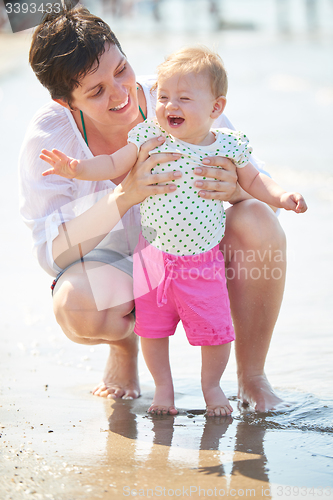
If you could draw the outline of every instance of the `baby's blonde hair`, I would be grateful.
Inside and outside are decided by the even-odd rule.
[[[226,96],[228,85],[227,74],[221,57],[216,53],[204,46],[198,46],[196,47],[185,47],[169,55],[164,62],[159,65],[157,69],[158,81],[172,76],[177,73],[181,76],[191,73],[201,74],[206,72],[210,80],[212,93],[215,98],[222,96]],[[153,87],[157,88],[157,84]]]

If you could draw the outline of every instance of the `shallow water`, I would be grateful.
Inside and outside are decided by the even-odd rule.
[[[27,67],[27,47],[10,73],[0,73],[0,125],[2,193],[0,207],[2,224],[1,267],[2,284],[1,347],[2,421],[11,449],[22,449],[29,457],[29,446],[46,457],[45,465],[56,462],[57,452],[89,477],[92,469],[83,470],[95,462],[102,472],[114,460],[118,442],[127,449],[119,478],[112,472],[107,483],[99,476],[105,488],[144,485],[148,472],[156,467],[156,474],[171,486],[171,478],[192,477],[203,487],[210,480],[230,490],[236,478],[254,479],[263,498],[282,498],[291,496],[321,497],[319,487],[332,487],[333,373],[333,275],[332,256],[333,182],[330,132],[333,124],[333,40],[329,15],[322,16],[323,30],[310,36],[305,31],[300,2],[293,3],[294,32],[288,36],[279,36],[275,28],[273,2],[265,12],[261,1],[242,2],[244,18],[257,23],[261,30],[219,32],[207,29],[208,19],[206,15],[182,25],[183,19],[166,16],[158,37],[149,13],[128,21],[114,20],[124,47],[138,74],[152,73],[165,55],[183,44],[204,43],[219,49],[227,67],[230,81],[227,114],[233,123],[247,132],[258,156],[266,161],[266,168],[284,187],[301,191],[307,199],[309,210],[303,216],[281,212],[280,220],[288,239],[288,274],[284,300],[267,360],[266,373],[275,390],[291,406],[285,411],[259,414],[237,406],[236,366],[233,352],[222,385],[234,408],[232,420],[208,422],[202,414],[204,404],[200,388],[200,350],[188,345],[181,325],[171,341],[171,359],[176,391],[176,404],[183,410],[177,418],[153,419],[144,414],[153,390],[151,378],[140,355],[140,375],[144,390],[139,402],[118,402],[111,407],[110,402],[92,401],[88,391],[100,377],[106,354],[105,347],[86,348],[66,341],[53,317],[49,292],[50,280],[38,267],[30,252],[30,238],[17,213],[17,154],[28,123],[35,110],[49,99]],[[77,493],[78,498],[103,498],[95,483],[90,497]],[[235,2],[226,2],[226,15],[233,20]],[[308,488],[303,491],[278,490],[278,485]],[[48,423],[53,434],[43,433],[42,423]],[[322,1],[319,6],[328,14],[329,3]],[[57,490],[56,499],[67,498],[63,492]],[[183,2],[178,8],[186,9],[190,2]],[[135,465],[135,472],[128,472],[129,464]],[[148,21],[142,33],[143,19]],[[32,422],[33,431],[25,422]],[[268,492],[259,489],[268,485]]]

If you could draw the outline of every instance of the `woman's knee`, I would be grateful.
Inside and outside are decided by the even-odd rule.
[[[265,204],[256,200],[246,200],[231,207],[227,210],[227,220],[225,237],[222,241],[222,245],[226,251],[229,245],[230,250],[241,248],[254,251],[258,249],[268,248],[285,252],[286,242],[285,234],[274,212]]]
[[[98,331],[103,321],[102,314],[98,314],[96,307],[92,302],[89,294],[85,293],[85,287],[75,286],[75,283],[66,280],[58,284],[53,297],[53,309],[56,320],[67,336],[87,337],[92,335],[94,331]]]
[[[112,340],[119,340],[127,335],[127,324],[131,318],[124,319],[129,315],[135,305],[131,295],[122,296],[122,302],[117,299],[112,299],[112,289],[116,295],[116,288],[109,283],[109,287],[108,299],[102,304],[98,302],[91,288],[87,278],[85,274],[77,275],[75,274],[59,281],[54,291],[53,308],[56,320],[66,335],[72,340],[85,343],[85,339]]]
[[[91,345],[121,340],[127,337],[133,331],[134,323],[134,318],[131,312],[134,306],[134,302],[119,305],[109,309],[101,310],[97,310],[95,306],[91,308],[84,308],[75,302],[74,298],[70,296],[70,299],[61,304],[54,299],[54,312],[56,320],[67,337],[74,342],[78,343]]]

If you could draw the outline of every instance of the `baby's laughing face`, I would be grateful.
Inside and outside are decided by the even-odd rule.
[[[215,118],[217,99],[213,96],[208,75],[204,74],[189,73],[185,75],[176,74],[170,77],[163,78],[159,78],[157,89],[157,98],[156,113],[157,119],[160,125],[166,132],[179,139],[190,144],[203,145],[207,145],[212,143],[210,131],[211,126]]]

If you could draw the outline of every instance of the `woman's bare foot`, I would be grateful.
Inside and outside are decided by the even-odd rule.
[[[276,409],[284,401],[276,395],[266,377],[264,373],[263,375],[243,376],[238,377],[239,386],[238,397],[240,401],[253,407],[256,411],[263,412]]]
[[[172,386],[168,385],[163,385],[161,386],[156,386],[155,391],[154,398],[152,403],[148,410],[148,413],[160,415],[165,415],[167,414],[174,415],[178,414],[178,410],[174,407],[174,391]]]
[[[110,352],[104,372],[103,381],[94,388],[93,394],[97,396],[112,398],[134,399],[140,397],[140,391],[137,368],[138,340],[134,333],[122,340],[110,344]]]
[[[203,390],[203,392],[206,404],[206,416],[210,417],[221,416],[227,416],[231,414],[233,410],[232,406],[230,405],[229,401],[223,392],[219,385],[215,387],[211,387],[207,389]]]

